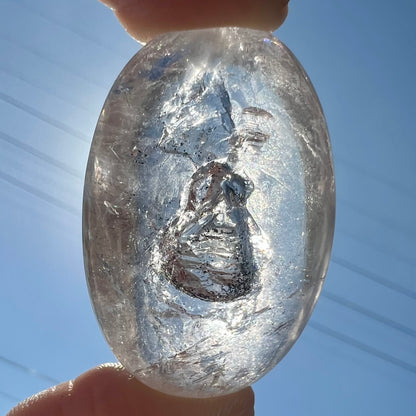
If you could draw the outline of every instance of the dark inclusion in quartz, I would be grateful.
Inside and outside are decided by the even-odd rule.
[[[255,106],[246,107],[241,110],[241,125],[237,128],[233,119],[230,97],[222,78],[208,72],[193,83],[189,83],[188,91],[179,97],[175,95],[168,114],[164,115],[165,127],[159,145],[162,151],[191,159],[196,169],[182,196],[184,209],[165,227],[155,252],[157,271],[185,293],[205,301],[230,301],[247,294],[255,283],[257,267],[253,254],[251,234],[260,232],[247,207],[247,200],[255,188],[250,178],[239,175],[234,169],[239,160],[239,154],[250,147],[253,153],[257,153],[270,137],[264,130],[264,124],[274,117],[267,111]],[[226,143],[227,149],[225,162],[223,153],[217,150],[221,142]],[[199,107],[205,107],[206,114],[199,114]],[[198,127],[192,126],[197,121]]]
[[[319,295],[329,261],[334,227],[335,192],[330,142],[323,112],[313,87],[298,61],[285,46],[270,34],[242,28],[220,28],[164,34],[149,43],[123,69],[110,92],[99,119],[89,157],[84,194],[83,229],[85,266],[92,302],[104,334],[116,356],[129,371],[150,387],[174,395],[190,397],[209,397],[230,394],[252,384],[274,367],[291,347],[308,321]]]
[[[204,300],[215,301],[229,301],[246,294],[252,286],[256,268],[252,253],[249,224],[250,216],[245,204],[253,189],[253,185],[250,181],[234,173],[228,164],[213,161],[197,170],[192,176],[185,210],[169,224],[160,242],[160,250],[162,254],[162,269],[175,285],[186,293]]]

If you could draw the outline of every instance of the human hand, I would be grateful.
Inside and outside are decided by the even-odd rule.
[[[234,394],[210,399],[187,399],[165,395],[149,388],[130,375],[119,364],[107,364],[91,370],[70,381],[51,388],[26,400],[10,411],[8,416],[131,416],[135,415],[158,416],[211,416],[248,416],[253,415],[254,395],[250,387]],[[266,30],[273,30],[280,26],[286,17],[288,0],[214,0],[208,1],[194,0],[100,0],[113,9],[120,22],[133,37],[142,41],[147,41],[157,34],[168,31],[223,26],[240,26]]]

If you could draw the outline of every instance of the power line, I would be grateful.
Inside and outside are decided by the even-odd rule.
[[[27,4],[23,4],[19,2],[20,3],[13,3],[13,6],[17,4],[20,8],[24,9],[28,12],[41,18],[51,23],[56,26],[60,27],[72,33],[81,38],[89,41],[105,49],[110,52],[113,56],[115,52],[117,54],[122,58],[129,59],[129,58],[125,56],[120,54],[120,50],[115,49],[110,47],[106,44],[90,36],[75,30],[68,26],[63,24],[57,20],[46,15],[37,9],[33,8],[33,6],[29,7]],[[11,1],[8,2],[11,3]]]
[[[17,108],[32,115],[37,118],[77,138],[86,143],[90,143],[90,138],[83,133],[47,115],[27,105],[4,93],[0,92],[0,99]]]
[[[366,278],[375,282],[392,290],[402,294],[416,301],[416,292],[413,291],[402,286],[392,282],[386,278],[363,268],[357,265],[346,260],[333,255],[331,261],[337,264]]]
[[[391,180],[389,177],[382,177],[375,173],[370,171],[355,163],[343,158],[336,156],[336,164],[340,163],[343,164],[348,165],[354,169],[354,171],[359,171],[362,176],[366,176],[383,184],[383,185],[387,185],[394,190],[411,197],[412,199],[416,199],[416,194],[414,190],[415,189],[404,187],[402,183]]]
[[[416,230],[411,229],[408,224],[406,225],[402,225],[395,222],[390,218],[379,215],[375,215],[374,212],[369,212],[364,208],[357,206],[353,203],[341,197],[337,196],[338,201],[341,201],[343,205],[347,206],[352,210],[360,214],[377,222],[382,225],[391,229],[399,231],[401,233],[406,234],[412,237],[415,235]]]
[[[20,399],[15,396],[3,391],[0,391],[0,397],[6,398],[7,400],[12,402],[17,403],[21,401],[21,399]]]
[[[72,98],[65,96],[57,94],[57,89],[49,87],[41,83],[37,82],[32,78],[28,79],[26,74],[24,74],[13,68],[13,70],[7,67],[3,66],[4,62],[0,62],[0,71],[7,75],[19,80],[27,84],[44,91],[51,95],[72,105],[78,108],[82,108],[83,110],[96,118],[96,114],[94,114],[89,106],[85,105],[81,102]]]
[[[414,374],[416,374],[416,366],[393,356],[368,345],[354,338],[341,333],[330,328],[324,325],[318,323],[311,320],[308,324],[310,327],[318,331],[336,339],[355,348],[365,352],[382,360],[390,363]]]
[[[75,177],[79,179],[83,179],[83,177],[78,171],[67,165],[29,145],[1,131],[0,132],[0,139],[34,156],[54,166]]]
[[[25,50],[31,54],[56,66],[59,67],[72,75],[76,75],[78,77],[82,79],[86,82],[99,88],[107,91],[109,87],[96,81],[95,79],[87,77],[82,73],[78,71],[74,71],[74,69],[70,68],[56,60],[52,59],[48,56],[21,43],[17,42],[15,38],[8,36],[1,32],[0,37],[6,41],[24,50]]]
[[[18,362],[5,357],[0,355],[0,361],[25,373],[53,384],[58,384],[61,382],[60,381],[48,375],[38,371]]]
[[[5,181],[16,187],[20,188],[29,193],[59,208],[60,208],[77,217],[81,215],[80,211],[65,203],[61,200],[50,195],[23,182],[19,180],[14,177],[9,175],[4,172],[0,171],[0,179]]]
[[[322,291],[321,296],[326,298],[347,308],[355,311],[372,319],[412,337],[416,338],[416,330],[410,328],[395,321],[378,314],[354,302],[350,301],[345,298],[332,293],[327,291]]]
[[[394,247],[388,249],[380,244],[373,241],[370,241],[364,238],[358,236],[338,225],[337,226],[336,231],[338,234],[342,234],[346,236],[364,244],[390,257],[392,257],[401,262],[412,265],[412,266],[416,265],[416,256],[412,257],[407,256],[398,251],[394,251]]]

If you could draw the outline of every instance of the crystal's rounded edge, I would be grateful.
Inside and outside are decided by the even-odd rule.
[[[105,322],[99,318],[107,313],[103,311],[106,305],[101,305],[97,299],[97,288],[96,281],[90,277],[92,273],[92,265],[88,251],[89,240],[87,231],[90,227],[87,212],[90,212],[88,205],[92,195],[86,191],[91,188],[91,182],[84,191],[83,230],[84,254],[86,274],[91,298],[94,309],[99,319],[100,326],[104,335],[113,351],[127,369],[137,376],[137,372],[133,371],[128,362],[129,360],[119,356],[118,347],[114,342],[113,338],[105,328]],[[218,392],[212,394],[207,390],[203,390],[200,385],[196,390],[192,391],[188,389],[180,388],[174,385],[168,385],[158,382],[156,374],[155,380],[151,377],[144,377],[138,376],[139,379],[150,387],[164,392],[168,394],[184,397],[206,397],[219,396]],[[321,259],[321,265],[317,268],[321,269],[321,279],[319,284],[314,283],[314,289],[315,296],[311,297],[310,303],[306,309],[308,313],[307,319],[302,319],[292,342],[287,345],[285,353],[289,350],[306,324],[315,305],[320,292],[329,261],[329,250]],[[335,188],[332,193],[333,205],[333,218],[327,220],[327,232],[324,240],[332,242],[334,228],[335,196]],[[145,48],[149,48],[154,44],[162,44],[164,39],[176,35],[174,34],[164,34],[159,36],[147,44]],[[244,384],[236,385],[228,390],[223,392],[224,395],[240,390],[250,385],[253,381]],[[111,93],[118,84],[121,74],[119,75],[104,105],[103,109],[105,109],[110,98]],[[125,67],[135,65],[137,53],[129,62]],[[257,31],[252,31],[261,34],[269,39],[275,39],[268,33]],[[271,365],[257,377],[261,377],[272,369],[274,365]],[[87,170],[92,169],[93,161],[90,156]],[[234,33],[245,29],[233,28]],[[226,32],[229,29],[218,29]],[[309,79],[305,73],[306,79]],[[330,146],[328,139],[328,146]],[[282,358],[283,354],[278,361]]]

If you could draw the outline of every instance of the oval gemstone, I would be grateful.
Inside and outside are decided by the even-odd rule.
[[[87,278],[93,305],[104,334],[116,356],[129,371],[149,386],[169,394],[191,397],[207,397],[228,394],[250,385],[274,367],[291,347],[306,324],[318,297],[328,264],[333,236],[335,203],[333,165],[327,127],[319,101],[306,74],[292,53],[280,41],[266,33],[240,28],[220,28],[163,34],[138,52],[122,71],[109,94],[98,122],[89,157],[84,194],[83,238]]]

